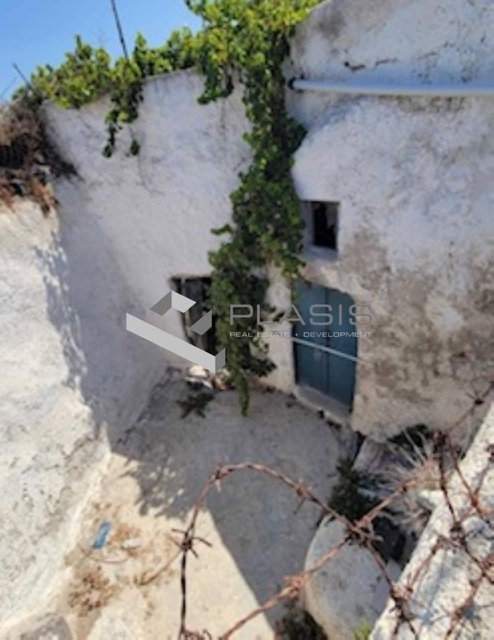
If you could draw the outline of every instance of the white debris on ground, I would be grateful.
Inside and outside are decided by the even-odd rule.
[[[200,388],[201,386],[207,388],[222,391],[226,390],[232,387],[232,385],[229,372],[224,368],[218,372],[213,374],[205,368],[199,365],[193,365],[188,368],[184,378],[187,383],[194,387]]]
[[[185,377],[185,379],[189,384],[194,385],[204,386],[211,389],[214,387],[211,381],[212,375],[208,370],[203,367],[199,365],[193,365],[188,368]]]

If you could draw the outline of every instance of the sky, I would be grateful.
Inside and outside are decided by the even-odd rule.
[[[103,46],[114,57],[122,54],[111,6],[110,0],[0,0],[0,99],[6,100],[23,82],[11,65],[16,64],[28,78],[39,64],[50,64],[55,66],[64,60],[64,52],[74,49],[74,36],[77,34],[94,46]],[[188,11],[183,0],[116,0],[128,47],[132,45],[137,32],[141,31],[152,46],[160,45],[174,29],[185,26],[197,29],[200,25],[199,19]]]

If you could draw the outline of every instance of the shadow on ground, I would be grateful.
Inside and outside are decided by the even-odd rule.
[[[170,541],[187,525],[193,505],[207,479],[220,463],[260,462],[310,486],[323,499],[329,495],[338,459],[346,452],[339,434],[323,420],[280,393],[254,393],[249,417],[240,416],[235,392],[219,392],[209,404],[203,417],[193,413],[183,418],[179,402],[190,394],[190,389],[172,373],[154,388],[147,406],[136,423],[112,443],[114,454],[97,510],[87,521],[87,530],[96,531],[98,521],[106,520],[132,528],[144,540],[143,549],[162,549],[150,564],[148,555],[139,569],[148,574],[165,562],[172,562],[172,570],[161,577],[146,599],[153,604],[153,612],[145,622],[129,618],[118,606],[115,615],[126,617],[129,627],[143,629],[141,638],[153,637],[153,628],[165,628],[172,638],[176,631],[180,612],[179,565],[173,562],[177,549]],[[209,494],[198,522],[197,534],[208,541],[213,547],[197,544],[198,560],[190,555],[188,575],[188,622],[193,630],[208,629],[215,638],[277,591],[287,576],[300,572],[320,513],[312,504],[301,504],[296,495],[282,483],[247,470],[231,476],[222,483],[221,492],[214,490]],[[241,639],[272,638],[273,621],[282,615],[279,608],[268,616],[259,618],[236,636]]]

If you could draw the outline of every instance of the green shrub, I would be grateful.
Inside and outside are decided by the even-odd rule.
[[[337,483],[332,492],[328,505],[340,514],[344,516],[352,523],[356,522],[372,509],[378,503],[377,499],[373,499],[364,493],[365,487],[369,487],[369,479],[362,473],[354,469],[351,459],[347,458],[340,461],[337,467],[339,478]]]

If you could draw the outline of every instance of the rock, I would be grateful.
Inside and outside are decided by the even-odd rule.
[[[230,373],[226,369],[222,369],[213,376],[212,383],[215,390],[223,391],[232,388],[232,381]]]
[[[441,502],[442,498],[442,492],[439,490],[430,490],[424,489],[418,493],[418,501],[419,505],[428,511],[432,512]]]
[[[365,622],[372,626],[384,609],[388,594],[387,584],[372,554],[366,549],[356,544],[347,544],[310,580],[305,590],[305,607],[310,614],[323,629],[331,640],[352,640],[357,629]],[[344,536],[344,530],[339,521],[326,518],[320,526],[310,546],[305,563],[306,569],[314,565],[322,556],[341,542]],[[396,563],[392,562],[387,565],[388,571],[393,579],[399,575],[400,569]]]
[[[201,366],[197,365],[193,365],[188,368],[185,377],[186,382],[192,386],[197,388],[201,388],[203,386],[212,389],[213,387],[210,378],[211,378],[210,374],[207,369]]]
[[[201,379],[206,380],[209,378],[209,374],[207,370],[203,367],[198,365],[193,365],[188,368],[187,372],[187,376],[196,379]]]

